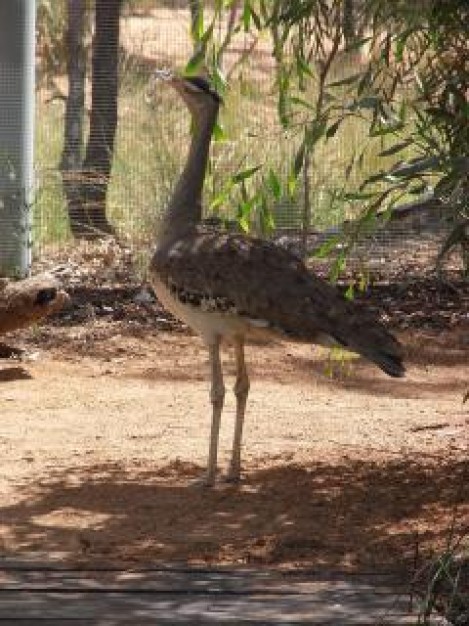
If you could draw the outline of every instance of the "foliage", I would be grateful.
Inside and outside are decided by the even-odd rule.
[[[198,19],[193,26],[193,38],[199,44],[187,68],[188,72],[199,71],[202,64],[208,65],[217,88],[225,89],[220,59],[223,46],[214,44],[215,23],[224,9],[236,6],[240,9],[232,30],[267,32],[271,38],[276,65],[275,85],[278,97],[278,113],[283,126],[299,141],[288,181],[290,191],[302,178],[307,178],[310,186],[316,182],[310,175],[321,146],[343,132],[350,118],[361,120],[367,128],[345,171],[347,184],[341,199],[352,206],[362,204],[362,217],[348,233],[346,245],[341,248],[338,261],[343,264],[348,249],[364,228],[373,225],[377,215],[388,217],[399,202],[430,195],[440,200],[447,219],[452,221],[454,228],[442,249],[442,256],[460,244],[467,263],[469,243],[467,231],[469,222],[468,209],[469,136],[467,87],[469,76],[466,30],[469,14],[467,3],[455,0],[422,0],[412,4],[402,1],[391,3],[383,0],[245,0],[240,8],[236,2],[219,0],[208,26],[204,22],[203,2],[199,3]],[[351,181],[360,179],[360,169],[369,150],[376,150],[377,143],[381,143],[381,167],[354,187]],[[355,68],[348,75],[335,75],[346,57],[355,59]]]
[[[396,139],[392,154],[399,155],[411,145],[416,155],[412,160],[402,160],[390,170],[381,172],[369,182],[380,182],[387,193],[402,192],[419,195],[427,191],[440,200],[446,212],[446,218],[455,225],[441,251],[440,258],[457,245],[461,245],[466,272],[469,272],[469,261],[467,257],[469,217],[469,102],[467,88],[469,81],[469,71],[466,29],[469,16],[469,5],[456,0],[428,0],[411,9],[404,3],[398,3],[399,10],[391,12],[389,4],[375,0],[371,5],[380,28],[375,31],[371,44],[377,59],[367,67],[367,83],[376,93],[377,99],[370,133],[388,133]]]
[[[432,564],[428,571],[421,572],[420,576],[426,580],[426,588],[421,607],[421,624],[429,626],[433,622],[433,618],[443,612],[454,624],[465,624],[469,614],[469,597],[461,591],[461,581],[464,577],[463,571],[467,562],[467,546],[464,552],[464,545],[462,553],[452,547],[439,556],[436,562]]]
[[[191,12],[191,35],[194,45],[194,53],[185,68],[185,73],[190,76],[205,71],[210,74],[211,81],[221,96],[226,93],[228,83],[224,69],[224,55],[231,43],[233,36],[241,30],[243,17],[240,0],[215,0],[210,5],[210,11],[205,12],[205,3],[201,0],[192,0],[190,4]],[[235,172],[224,181],[210,202],[210,210],[217,215],[226,205],[236,206],[236,217],[240,228],[246,232],[255,229],[267,234],[273,230],[274,223],[270,209],[273,201],[279,201],[282,194],[279,176],[270,168],[267,173],[259,171],[266,165],[266,159],[261,163],[246,164],[243,157],[238,164]],[[222,125],[218,123],[215,129],[215,139],[222,143],[227,137]],[[221,37],[214,34],[220,32],[221,26],[224,32]],[[223,29],[223,21],[227,15],[227,19]]]
[[[381,152],[381,158],[401,159],[389,168],[384,165],[357,189],[352,189],[343,198],[364,203],[362,218],[355,233],[373,221],[378,213],[389,215],[396,204],[403,199],[430,194],[439,199],[455,226],[442,250],[442,255],[458,244],[468,253],[469,199],[469,107],[467,89],[469,74],[466,28],[469,17],[468,4],[455,0],[427,0],[416,3],[367,0],[359,4],[361,25],[366,24],[367,36],[350,41],[344,37],[344,0],[309,0],[258,2],[245,0],[244,19],[269,28],[272,34],[277,67],[279,114],[284,124],[295,127],[304,134],[292,168],[296,177],[308,163],[308,156],[320,142],[328,141],[338,133],[350,116],[366,120],[369,140],[350,162],[350,169],[359,167],[365,152],[377,138],[393,142]],[[330,80],[335,61],[346,53],[359,54],[366,46],[368,59],[360,55],[358,71],[338,80]],[[308,85],[312,82],[316,83],[315,98],[311,99]]]
[[[207,176],[207,205],[222,218],[233,218],[232,206],[242,227],[268,231],[286,215],[295,217],[289,224],[326,227],[350,217],[345,245],[334,235],[319,251],[320,256],[337,252],[338,269],[344,265],[347,251],[363,230],[391,212],[395,205],[430,192],[440,197],[456,228],[442,250],[442,257],[467,235],[467,195],[465,191],[467,148],[467,102],[463,101],[463,86],[467,83],[463,29],[466,5],[450,0],[451,10],[440,8],[449,4],[427,0],[416,3],[385,3],[381,0],[196,0],[198,10],[192,25],[193,55],[186,68],[187,73],[207,71],[225,98],[212,158],[214,164]],[[243,70],[232,72],[226,52],[245,36],[272,47],[275,61],[271,85],[262,87],[243,77]],[[180,151],[171,147],[184,141],[180,136],[170,137],[153,158],[153,180],[162,179],[157,205],[162,204],[169,178],[177,171]],[[122,177],[122,169],[131,167],[135,175],[142,167],[133,168],[120,139],[119,156],[113,163],[121,178],[110,183],[115,190],[129,185],[130,171]],[[121,90],[128,79],[133,102],[139,98],[134,76],[121,76]],[[257,61],[241,54],[241,62],[254,68]],[[275,127],[272,104],[276,96],[279,124]],[[121,92],[121,111],[127,111],[127,93]],[[312,208],[309,215],[301,209],[309,203]],[[158,115],[161,127],[169,122]],[[50,8],[54,2],[37,0]],[[356,221],[357,211],[362,211],[362,220]],[[131,3],[138,10],[140,0]],[[354,23],[350,26],[351,5]]]

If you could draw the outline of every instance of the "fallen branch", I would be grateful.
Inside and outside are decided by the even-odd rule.
[[[31,325],[60,310],[69,300],[68,296],[65,291],[61,290],[59,282],[53,277],[47,274],[42,274],[33,277],[17,281],[11,281],[7,279],[0,279],[0,335]]]

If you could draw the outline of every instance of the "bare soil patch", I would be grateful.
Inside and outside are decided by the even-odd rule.
[[[194,484],[206,464],[210,423],[207,354],[199,339],[166,313],[133,273],[129,251],[106,246],[87,251],[77,248],[44,262],[36,271],[56,268],[72,298],[71,307],[40,327],[9,336],[9,344],[27,351],[21,360],[4,345],[0,352],[0,554],[14,556],[35,553],[73,563],[136,565],[172,561],[196,564],[254,564],[258,566],[331,568],[361,571],[382,568],[411,570],[469,533],[468,452],[469,405],[461,402],[468,386],[468,284],[442,284],[408,275],[392,284],[378,283],[362,296],[365,305],[378,311],[406,346],[408,373],[404,380],[392,380],[363,360],[332,362],[328,351],[295,344],[249,345],[247,356],[252,379],[244,441],[244,479],[238,487],[220,483],[211,491]],[[227,394],[220,444],[220,467],[226,465],[231,446],[235,404],[233,394]],[[223,352],[227,386],[234,382],[230,349]]]
[[[210,423],[206,353],[199,339],[163,315],[156,304],[135,304],[135,295],[126,302],[116,291],[114,304],[102,294],[103,316],[92,312],[95,295],[76,291],[75,296],[81,304],[42,328],[18,334],[12,339],[26,348],[30,359],[0,361],[0,442],[2,470],[0,478],[0,551],[7,555],[39,553],[69,561],[138,564],[173,561],[360,569],[405,567],[444,548],[451,528],[454,539],[467,532],[469,520],[467,437],[469,413],[462,400],[467,384],[467,334],[462,324],[446,330],[402,331],[401,338],[407,347],[408,376],[402,381],[391,380],[360,359],[329,374],[328,352],[292,344],[251,345],[248,352],[252,383],[244,445],[244,480],[240,486],[219,485],[211,492],[193,484],[205,465]],[[221,438],[221,466],[227,461],[231,443],[235,399],[228,393]],[[229,349],[224,354],[228,385],[232,378]]]

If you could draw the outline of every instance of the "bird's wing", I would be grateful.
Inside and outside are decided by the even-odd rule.
[[[281,248],[263,240],[236,235],[211,232],[198,232],[191,236],[174,242],[170,248],[155,255],[152,263],[158,265],[158,274],[179,298],[196,305],[200,304],[206,309],[211,307],[215,310],[232,312],[252,319],[263,320],[286,331],[296,329],[295,319],[290,319],[292,298],[298,297],[301,286],[309,283],[309,274],[301,261]]]
[[[195,231],[192,235],[176,241],[160,254],[156,253],[153,263],[158,265],[158,273],[177,296],[194,304],[202,302],[205,308],[212,307],[221,311],[230,309],[237,314],[254,319],[263,320],[291,335],[306,338],[319,330],[330,331],[328,321],[334,321],[346,313],[347,303],[330,284],[309,272],[301,260],[272,242],[240,235],[213,232]]]
[[[294,339],[314,342],[320,336],[327,335],[341,344],[378,362],[374,354],[375,346],[379,345],[393,359],[400,360],[399,344],[369,313],[355,303],[346,301],[336,289],[324,280],[311,273],[300,259],[272,242],[233,234],[196,230],[190,235],[175,241],[164,249],[157,250],[152,261],[153,268],[178,298],[209,310],[229,311],[253,320],[258,320],[270,327]]]

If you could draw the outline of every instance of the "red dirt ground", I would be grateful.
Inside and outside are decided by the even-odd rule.
[[[298,566],[357,569],[406,567],[443,548],[452,533],[453,540],[468,531],[469,516],[467,439],[469,412],[462,400],[467,384],[467,334],[461,326],[449,331],[408,331],[399,334],[407,350],[408,376],[394,381],[360,359],[329,374],[328,352],[292,344],[249,346],[248,353],[252,382],[244,442],[244,479],[239,486],[218,485],[211,491],[194,484],[206,461],[210,421],[206,353],[199,339],[180,329],[159,330],[136,321],[112,321],[92,316],[71,326],[53,324],[17,335],[14,342],[27,348],[30,357],[23,361],[0,361],[0,446],[2,462],[0,481],[0,553],[15,556],[36,553],[71,561],[143,564],[160,561]],[[234,399],[229,392],[222,427],[220,451],[221,468],[226,464],[231,444]],[[233,381],[229,350],[225,354],[228,385]]]

